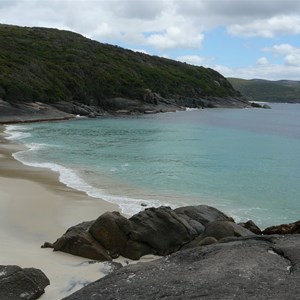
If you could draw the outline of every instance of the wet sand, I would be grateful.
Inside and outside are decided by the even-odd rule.
[[[92,198],[81,192],[72,189],[59,182],[57,174],[47,169],[30,167],[24,165],[12,157],[12,153],[22,150],[24,146],[15,144],[5,139],[3,131],[4,127],[0,127],[0,250],[0,264],[5,265],[14,264],[24,267],[35,267],[41,269],[50,280],[51,285],[46,288],[46,292],[40,299],[60,299],[80,288],[88,282],[94,281],[104,276],[108,267],[102,263],[88,263],[88,259],[77,257],[71,255],[40,248],[45,241],[53,242],[65,232],[67,228],[83,221],[96,219],[100,215],[106,211],[114,211],[119,210],[118,206],[99,199]]]

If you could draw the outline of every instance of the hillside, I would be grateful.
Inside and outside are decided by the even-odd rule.
[[[290,81],[288,80],[272,81],[257,79],[247,80],[235,78],[228,78],[229,82],[233,85],[233,87],[251,100],[257,101],[270,102],[279,102],[300,103],[300,81]]]
[[[96,106],[106,110],[117,110],[129,108],[134,110],[145,104],[145,109],[161,104],[165,106],[172,105],[203,107],[226,106],[244,106],[248,104],[240,101],[240,95],[223,76],[211,69],[193,66],[168,59],[148,55],[93,41],[75,33],[54,29],[21,27],[6,25],[0,25],[0,99],[10,103],[41,102],[53,105],[62,102],[77,103]],[[59,105],[60,109],[66,105]]]

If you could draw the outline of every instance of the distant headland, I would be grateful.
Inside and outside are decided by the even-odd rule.
[[[68,118],[71,114],[76,115],[96,116],[113,113],[133,114],[138,113],[151,113],[180,110],[186,107],[201,108],[228,107],[250,107],[249,103],[241,93],[234,89],[229,81],[213,69],[194,66],[165,58],[149,55],[94,41],[72,32],[56,29],[23,27],[1,24],[0,29],[0,101],[1,111],[0,118],[2,122],[18,122],[48,119],[61,119]]]

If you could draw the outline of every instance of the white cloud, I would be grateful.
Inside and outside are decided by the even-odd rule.
[[[276,55],[280,55],[284,57],[284,62],[286,66],[291,66],[300,67],[300,48],[295,47],[289,44],[281,44],[277,45],[274,45],[274,46],[270,48],[266,48],[263,50],[268,51],[273,53]]]
[[[258,79],[277,80],[286,79],[295,80],[299,80],[300,69],[300,65],[296,66],[294,65],[292,66],[276,64],[272,64],[268,63],[268,64],[257,65],[240,68],[230,68],[226,66],[218,65],[210,66],[219,72],[226,77],[232,77],[248,79],[254,79],[254,78]]]
[[[300,67],[300,50],[298,53],[290,54],[285,57],[285,63],[286,65],[291,66]]]
[[[228,27],[228,32],[232,35],[236,36],[249,37],[259,37],[272,38],[278,35],[288,34],[293,35],[300,33],[300,16],[293,15],[295,16],[281,15],[283,16],[275,16],[269,19],[265,19],[255,20],[249,23],[243,24],[235,24]]]
[[[200,56],[181,54],[174,51],[179,49],[186,54],[189,49],[203,48],[207,50],[205,37],[215,28],[227,28],[227,32],[234,36],[246,38],[250,37],[277,38],[284,35],[295,35],[300,34],[300,1],[294,0],[157,0],[18,0],[0,0],[0,23],[14,24],[24,26],[36,26],[53,27],[75,31],[98,41],[122,45],[122,43],[134,49],[146,49],[149,53],[152,47],[156,49],[153,53],[160,53],[170,57],[179,56],[178,59],[191,64],[208,66],[221,71],[221,73],[237,76],[253,77],[266,76],[276,77],[278,73],[284,75],[289,71],[294,77],[300,62],[299,48],[278,42],[275,46],[264,50],[276,56],[282,56],[284,62],[282,66],[270,64],[271,56],[260,54],[260,58],[249,67],[235,69],[221,65],[213,65],[218,58],[207,58]],[[219,43],[227,42],[223,38]],[[222,52],[222,45],[217,45]]]
[[[141,53],[149,55],[149,54],[146,50],[140,49],[130,49],[133,51],[139,53]]]
[[[267,58],[265,57],[261,57],[257,60],[256,64],[259,65],[265,65],[269,64],[269,62]]]
[[[91,0],[50,0],[46,1],[26,0],[0,0],[0,22],[4,23],[20,25],[54,27],[72,30],[99,40],[120,40],[140,46],[147,44],[159,49],[182,48],[199,48],[203,42],[205,30],[217,26],[227,26],[230,33],[237,36],[254,36],[273,37],[279,34],[295,34],[300,33],[300,17],[294,14],[300,9],[300,2],[293,0],[282,1],[278,0],[242,0],[155,0],[151,1],[145,0],[103,0],[99,1]]]
[[[185,62],[192,65],[201,66],[207,66],[211,65],[214,59],[213,57],[203,57],[196,55],[187,55],[178,57],[177,58],[176,60],[183,62]]]
[[[275,45],[271,47],[262,49],[265,51],[273,52],[273,53],[281,55],[293,53],[297,48],[289,44],[278,44],[280,45]]]
[[[158,33],[150,34],[146,39],[146,43],[158,49],[167,49],[179,47],[184,48],[200,48],[203,40],[204,39],[204,35],[200,33],[195,32],[191,27],[191,29],[183,27],[172,26],[167,28],[163,33]]]

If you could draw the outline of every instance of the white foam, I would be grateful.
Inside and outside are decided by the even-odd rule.
[[[58,164],[46,162],[47,163],[39,163],[31,161],[25,158],[27,152],[32,151],[37,151],[47,146],[43,144],[27,144],[28,149],[23,151],[18,152],[13,154],[13,157],[21,162],[26,165],[34,167],[46,168],[51,170],[59,174],[59,181],[63,183],[67,186],[76,190],[84,192],[88,195],[94,198],[102,199],[108,202],[116,204],[121,207],[121,211],[125,214],[131,215],[140,211],[142,206],[146,203],[148,206],[152,206],[157,207],[163,204],[157,200],[147,199],[137,199],[129,197],[109,194],[102,189],[94,187],[89,184],[78,175],[74,170],[70,169]]]
[[[197,108],[194,108],[186,107],[185,111],[189,112],[190,111],[197,111],[201,109]]]
[[[7,125],[6,124],[4,133],[8,135],[8,136],[4,137],[9,140],[20,140],[31,136],[32,135],[28,132],[23,132],[28,129],[27,128],[27,127],[19,125]]]
[[[28,152],[33,152],[38,151],[46,147],[50,147],[50,145],[44,144],[31,143],[24,145],[28,148],[26,150],[17,152],[13,154],[14,158],[26,165],[34,167],[46,168],[58,173],[59,175],[59,181],[71,188],[84,192],[88,195],[95,198],[99,198],[112,203],[119,205],[123,213],[131,215],[136,213],[141,210],[142,205],[146,204],[149,206],[153,206],[157,207],[163,204],[157,200],[147,199],[137,199],[129,197],[109,194],[100,188],[93,187],[81,178],[75,171],[58,164],[46,162],[44,163],[35,162],[28,159]],[[6,139],[18,141],[32,135],[28,132],[23,132],[28,130],[27,126],[17,125],[7,125],[5,131],[7,135]],[[121,165],[122,170],[130,165],[127,163]],[[117,169],[113,171],[119,171]]]

